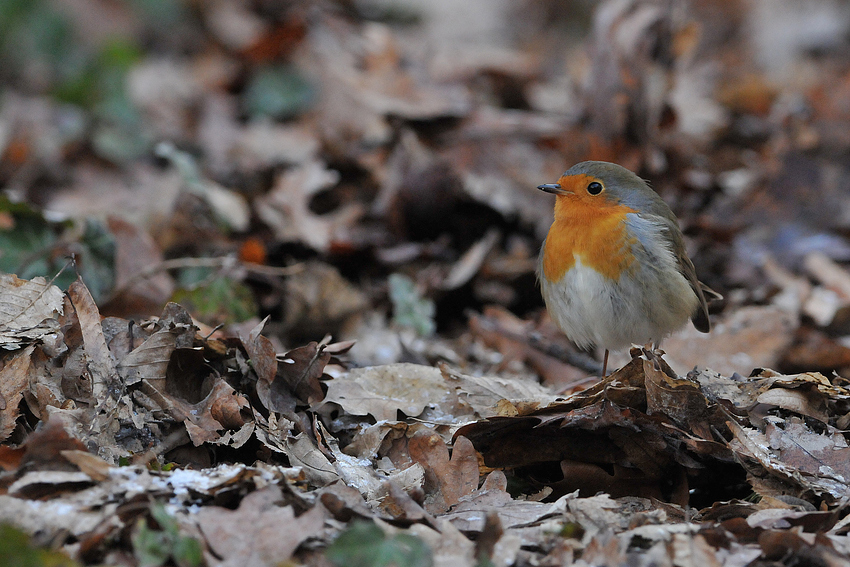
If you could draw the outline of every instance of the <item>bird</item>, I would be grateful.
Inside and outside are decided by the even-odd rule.
[[[585,350],[594,347],[604,349],[602,376],[607,376],[608,351],[621,349],[634,344],[659,346],[662,340],[691,320],[698,331],[709,333],[710,327],[707,297],[713,299],[722,297],[698,280],[694,266],[686,251],[683,236],[675,214],[647,182],[631,171],[617,164],[598,161],[584,161],[569,168],[555,183],[538,185],[538,189],[555,195],[554,219],[540,251],[537,274],[542,296],[551,318],[570,340]]]

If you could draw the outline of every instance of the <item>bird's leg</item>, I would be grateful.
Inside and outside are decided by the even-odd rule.
[[[607,367],[609,354],[609,350],[605,349],[603,361],[603,363],[602,378],[608,377],[607,376]]]

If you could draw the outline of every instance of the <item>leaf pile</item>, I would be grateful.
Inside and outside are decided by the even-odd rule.
[[[278,356],[259,325],[242,338],[203,337],[184,308],[170,303],[158,318],[142,322],[101,317],[81,279],[64,294],[46,282],[5,279],[20,291],[9,294],[10,320],[20,321],[17,348],[6,353],[2,370],[4,443],[0,448],[0,520],[48,535],[85,563],[137,561],[141,564],[274,564],[290,559],[319,566],[325,546],[328,560],[341,565],[356,557],[376,565],[385,554],[410,564],[471,564],[484,560],[503,565],[571,561],[622,563],[671,552],[679,544],[717,562],[728,553],[755,561],[793,553],[832,562],[847,552],[849,449],[844,435],[850,390],[816,373],[787,376],[763,370],[744,381],[703,370],[679,378],[655,352],[634,350],[630,364],[585,390],[559,400],[541,386],[505,378],[468,376],[451,370],[406,363],[346,370],[337,365],[350,344],[311,343]],[[334,378],[324,371],[335,364]]]
[[[0,561],[133,565],[689,565],[837,565],[848,559],[847,471],[850,358],[850,135],[850,10],[835,1],[528,0],[251,2],[168,0],[3,0],[0,4],[0,494]],[[687,328],[664,340],[665,352],[612,353],[613,375],[599,382],[599,357],[571,346],[546,315],[535,281],[538,248],[552,219],[552,197],[535,189],[586,158],[618,162],[646,178],[676,213],[700,278],[727,298],[712,305],[712,334]]]

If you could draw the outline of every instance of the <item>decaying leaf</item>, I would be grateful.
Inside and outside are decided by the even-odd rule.
[[[325,486],[340,479],[339,474],[328,458],[319,448],[311,437],[303,432],[296,436],[286,439],[284,449],[293,465],[301,467],[309,480],[319,486]]]
[[[411,458],[425,469],[426,510],[432,513],[442,513],[458,502],[460,498],[474,491],[478,485],[478,464],[474,448],[465,437],[459,436],[455,440],[451,458],[444,441],[434,431],[420,430],[410,440],[408,446]]]
[[[23,280],[14,275],[2,274],[0,278],[0,347],[10,350],[15,350],[23,344],[39,339],[50,333],[55,333],[58,327],[56,317],[63,312],[64,299],[61,290],[41,277],[30,280]]]
[[[283,355],[278,364],[278,373],[283,383],[302,403],[315,404],[321,401],[324,395],[319,379],[324,375],[324,368],[330,360],[332,354],[326,350],[326,345],[312,342],[307,345],[289,351]]]
[[[162,253],[148,232],[122,218],[111,216],[108,220],[109,229],[115,241],[115,289],[121,291],[108,302],[103,310],[114,315],[121,314],[125,316],[154,313],[171,297],[174,291],[174,281],[166,271],[148,274],[144,272],[163,261]]]
[[[65,459],[74,464],[84,473],[88,475],[93,481],[102,481],[109,478],[109,472],[112,466],[102,459],[91,453],[77,449],[70,450],[62,450],[60,453]]]
[[[512,417],[497,417],[461,427],[456,434],[469,437],[488,466],[521,468],[528,471],[537,470],[540,476],[555,462],[562,471],[561,477],[546,483],[562,494],[578,489],[585,496],[601,490],[682,501],[687,492],[683,470],[688,470],[694,475],[703,468],[702,461],[708,456],[728,462],[732,459],[721,440],[713,438],[712,428],[723,428],[724,414],[710,411],[705,399],[693,382],[675,379],[649,359],[636,356],[631,363],[591,388],[545,408]],[[681,411],[676,400],[680,389],[686,399],[693,398],[699,402]],[[698,426],[685,433],[675,425],[683,419]],[[662,395],[649,392],[660,383],[665,383]]]
[[[117,388],[120,388],[114,360],[112,358],[105,340],[99,311],[90,293],[80,277],[69,286],[68,294],[79,321],[88,362],[87,366],[92,378],[92,393],[97,400],[104,404],[111,398],[117,398],[119,394]],[[108,389],[110,394],[105,395]]]
[[[220,437],[219,431],[226,429],[239,429],[246,423],[240,412],[248,407],[248,401],[221,378],[213,377],[210,381],[212,385],[200,400],[189,401],[178,392],[160,391],[154,388],[148,389],[152,396],[175,420],[183,422],[194,445],[199,446],[206,442],[216,442]]]
[[[335,267],[318,261],[311,261],[304,264],[302,269],[288,278],[286,282],[286,291],[284,299],[285,309],[283,325],[287,329],[296,329],[300,332],[318,334],[333,333],[350,319],[360,316],[369,303],[362,291],[346,280]]]
[[[165,380],[167,370],[172,354],[177,346],[180,335],[189,334],[194,335],[193,326],[165,324],[137,347],[120,360],[117,369],[126,385],[132,385],[144,380],[157,384]]]
[[[247,339],[242,341],[248,355],[250,363],[257,375],[257,395],[268,410],[284,413],[293,411],[295,406],[291,397],[278,400],[278,396],[284,396],[289,392],[273,392],[272,388],[278,368],[278,362],[275,356],[275,349],[269,340],[260,334],[267,320],[267,317],[251,330]]]
[[[420,415],[428,404],[438,402],[448,395],[446,384],[439,370],[434,368],[407,363],[389,365],[359,369],[353,369],[344,376],[329,382],[325,403],[331,402],[341,405],[347,412],[357,415],[373,415],[377,420],[396,421],[399,411],[411,417]]]
[[[7,355],[0,370],[0,443],[8,438],[16,426],[16,421],[19,415],[19,406],[24,394],[24,390],[28,387],[30,378],[29,370],[34,346],[30,346],[16,353]]]
[[[317,534],[323,525],[325,511],[320,505],[297,517],[292,507],[277,504],[282,500],[281,490],[275,485],[254,492],[243,498],[238,509],[234,510],[212,506],[203,508],[197,515],[197,522],[210,547],[221,560],[217,565],[237,567],[243,565],[272,566],[288,560],[301,542]]]
[[[731,429],[735,436],[729,447],[750,460],[748,466],[755,491],[766,495],[789,494],[800,498],[810,492],[833,501],[838,501],[847,490],[848,474],[845,457],[850,451],[843,436],[833,433],[826,435],[813,432],[797,418],[771,420],[764,431],[740,426],[730,421]]]
[[[312,195],[337,183],[340,175],[335,171],[328,169],[324,163],[314,160],[303,164],[279,176],[274,189],[256,203],[258,216],[275,232],[280,241],[299,240],[320,251],[326,251],[334,240],[342,238],[351,225],[365,212],[361,206],[354,204],[334,213],[320,216],[312,212],[309,207],[309,199]]]
[[[502,402],[507,402],[512,411],[526,413],[533,409],[547,406],[557,399],[548,389],[537,383],[524,380],[494,376],[475,376],[459,373],[451,370],[446,366],[441,366],[441,370],[448,386],[454,387],[456,391],[458,402],[468,406],[478,417],[490,417],[498,415],[506,415],[506,405]]]
[[[502,471],[494,471],[486,477],[481,487],[460,498],[458,504],[442,517],[448,521],[456,528],[466,533],[479,533],[484,530],[487,514],[493,512],[498,515],[504,529],[509,529],[535,523],[548,516],[556,515],[568,497],[564,497],[555,503],[545,503],[533,501],[513,499],[507,491],[507,479]]]

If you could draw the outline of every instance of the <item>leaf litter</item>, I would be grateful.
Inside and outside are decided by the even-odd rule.
[[[104,533],[131,533],[155,500],[163,503],[186,537],[197,537],[207,563],[268,565],[328,543],[353,518],[374,521],[386,538],[429,530],[449,534],[446,539],[420,535],[416,541],[429,542],[431,556],[471,562],[479,538],[492,537],[493,560],[506,565],[534,556],[551,561],[603,556],[620,560],[694,537],[691,552],[714,557],[734,543],[737,553],[752,557],[778,553],[764,542],[777,530],[799,530],[794,547],[823,558],[843,555],[847,482],[847,442],[836,426],[836,409],[846,407],[850,391],[816,373],[788,376],[765,370],[743,381],[702,370],[678,377],[655,352],[634,349],[631,363],[593,386],[557,400],[543,388],[496,377],[474,376],[407,363],[344,371],[332,379],[323,370],[352,346],[313,343],[278,356],[258,324],[245,338],[210,339],[200,336],[187,313],[173,303],[157,319],[137,324],[144,331],[132,341],[111,336],[119,327],[130,333],[135,323],[101,319],[81,279],[67,291],[75,317],[60,326],[68,337],[78,333],[92,389],[59,392],[43,405],[44,425],[23,437],[18,413],[36,397],[22,395],[52,374],[32,375],[28,369],[39,356],[60,369],[69,353],[55,354],[40,340],[7,355],[3,380],[10,435],[25,439],[18,450],[4,444],[1,456],[2,520],[33,527],[44,513],[65,506],[61,519],[38,523],[38,530],[65,530],[82,543],[68,548],[87,561],[104,561],[122,554]],[[210,465],[208,452],[214,447],[261,457],[252,465]],[[146,511],[122,514],[120,506],[138,499]],[[720,517],[713,512],[719,494],[726,494],[728,511]],[[752,535],[743,536],[735,521],[746,522]],[[175,458],[187,468],[160,468]],[[761,496],[761,504],[740,500],[748,494]],[[286,539],[276,534],[280,525],[288,526]],[[718,529],[726,542],[716,548]],[[634,537],[647,543],[633,548]],[[204,343],[223,341],[219,348]]]
[[[69,46],[73,28],[56,35],[54,52],[25,67],[0,49],[8,83],[0,106],[0,540],[50,546],[88,564],[427,565],[842,564],[849,555],[847,169],[847,17],[836,2],[801,10],[787,2],[430,3],[416,16],[363,4],[212,5],[152,22],[144,10],[98,3],[74,6],[91,17],[58,18],[48,2],[31,2],[5,24],[14,32],[0,43],[40,35],[27,27],[41,21],[115,23],[127,46],[105,41],[99,32]],[[533,287],[539,237],[551,221],[551,203],[533,188],[582,159],[617,160],[651,181],[678,214],[699,272],[729,299],[715,309],[712,335],[685,330],[664,342],[666,355],[638,349],[616,361],[622,368],[601,381],[593,354],[578,352],[553,328]],[[66,255],[74,255],[79,279],[69,271],[48,282]],[[68,53],[88,71],[69,83]]]

